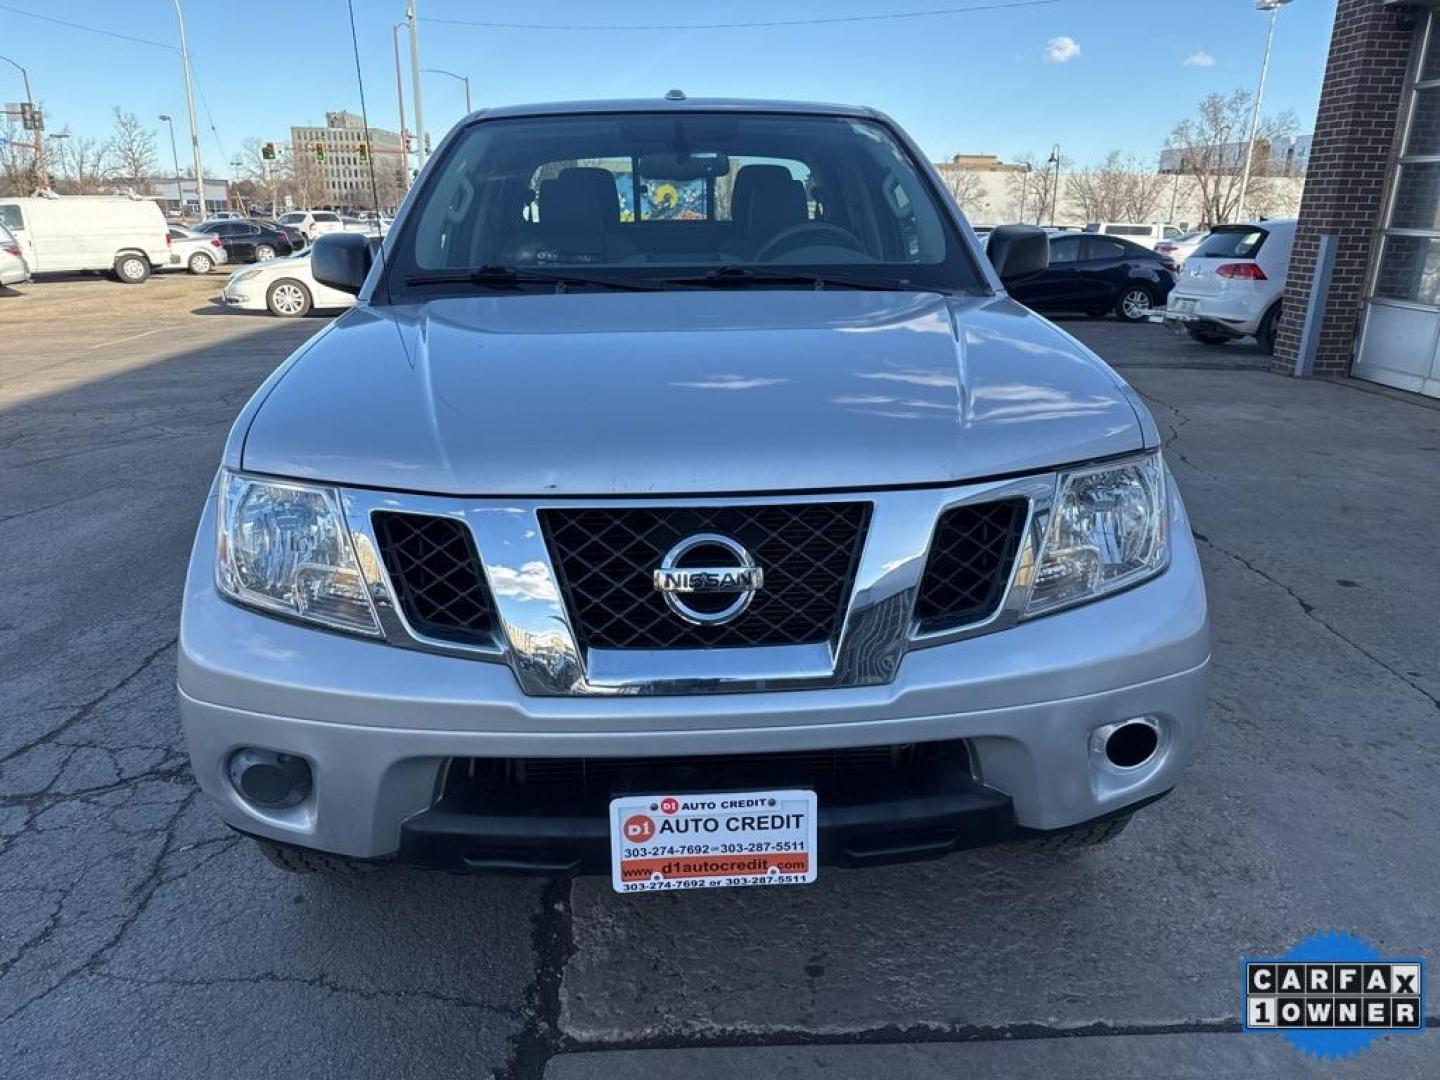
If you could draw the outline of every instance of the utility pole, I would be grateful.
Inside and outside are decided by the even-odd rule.
[[[37,186],[41,189],[48,189],[49,185],[45,161],[43,128],[37,126],[33,131],[33,147]],[[21,73],[26,102],[32,116],[38,117],[30,87],[27,70],[17,62],[1,55],[0,59],[14,67]]]
[[[416,7],[417,0],[407,0],[406,20],[408,24],[414,107],[417,165],[422,168],[427,154],[422,106],[421,73],[418,21]]]
[[[1032,167],[1028,161],[1023,164],[1023,177],[1021,187],[1021,196],[1019,214],[1019,220],[1023,225],[1026,215],[1026,205]]]
[[[205,218],[205,196],[203,167],[196,111],[187,32],[180,0],[173,0],[179,24],[182,64],[185,78],[187,105],[191,134],[192,148],[201,220]],[[183,191],[181,197],[183,211]]]
[[[1267,10],[1270,16],[1258,90],[1255,98],[1246,149],[1244,166],[1235,211],[1238,219],[1243,220],[1247,193],[1252,173],[1254,146],[1258,131],[1258,126],[1271,56],[1278,12],[1279,8],[1291,0],[1256,0],[1256,9],[1263,12]]]
[[[408,138],[403,90],[402,68],[399,38],[399,31],[405,24],[401,22],[392,25],[392,34],[394,49],[395,71],[401,152],[399,156],[401,179],[400,187],[402,195],[410,188],[410,174]]]

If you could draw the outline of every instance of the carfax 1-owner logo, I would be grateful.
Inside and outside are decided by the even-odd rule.
[[[1277,958],[1246,958],[1242,964],[1244,1030],[1248,1033],[1283,1033],[1298,1050],[1321,1059],[1344,1058],[1359,1052],[1380,1036],[1396,1033],[1419,1033],[1424,1030],[1426,965],[1423,958],[1386,958],[1364,939],[1348,934],[1334,932],[1312,936]]]

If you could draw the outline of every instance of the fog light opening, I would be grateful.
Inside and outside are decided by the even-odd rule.
[[[229,773],[232,784],[243,799],[257,807],[268,810],[289,809],[307,800],[313,785],[309,763],[298,756],[257,748],[244,748],[231,755]]]
[[[1152,758],[1158,749],[1159,735],[1155,725],[1144,721],[1133,721],[1121,725],[1111,732],[1106,740],[1104,749],[1106,758],[1115,768],[1132,769],[1144,765]]]

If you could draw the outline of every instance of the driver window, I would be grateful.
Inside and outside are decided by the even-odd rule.
[[[1079,244],[1078,239],[1073,238],[1051,241],[1050,248],[1049,265],[1073,263],[1077,260]]]

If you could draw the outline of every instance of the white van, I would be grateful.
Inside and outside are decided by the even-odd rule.
[[[1133,223],[1100,222],[1086,224],[1085,232],[1118,237],[1154,250],[1156,244],[1165,240],[1175,240],[1185,235],[1186,230],[1174,225],[1159,223]]]
[[[33,274],[94,270],[112,272],[122,283],[140,283],[147,279],[153,269],[171,263],[167,223],[155,201],[123,196],[54,196],[0,199],[0,221],[17,239]]]

